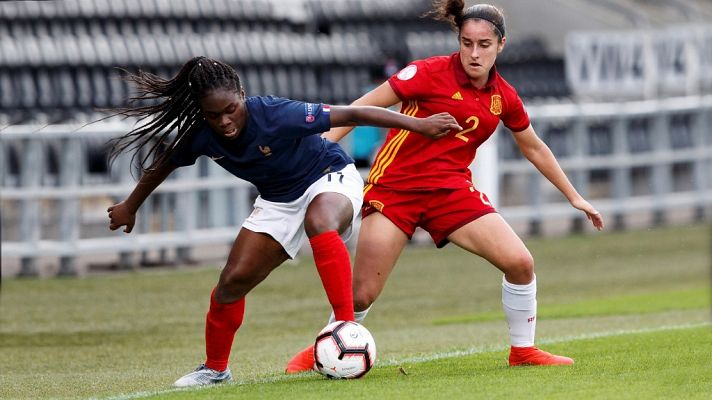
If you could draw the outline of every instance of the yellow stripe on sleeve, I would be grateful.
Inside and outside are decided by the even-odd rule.
[[[372,169],[367,181],[370,183],[377,183],[380,178],[384,175],[386,169],[394,160],[400,148],[410,133],[408,130],[401,130],[397,136],[388,144],[387,152],[383,152],[379,157],[378,163]],[[417,112],[419,108],[416,101],[411,101],[411,104],[405,114],[407,115],[414,116]]]

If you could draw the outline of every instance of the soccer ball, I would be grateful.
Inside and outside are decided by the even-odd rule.
[[[336,379],[344,378],[349,379],[359,378],[365,375],[376,362],[376,346],[373,337],[365,327],[353,321],[336,321],[323,328],[316,338],[314,349],[314,358],[317,371],[329,378]]]

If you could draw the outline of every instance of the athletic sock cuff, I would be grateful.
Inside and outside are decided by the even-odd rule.
[[[218,302],[215,296],[217,287],[215,287],[211,293],[210,300],[210,309],[216,311],[220,311],[229,310],[240,307],[241,300],[245,299],[240,299],[230,303],[222,303]]]
[[[536,280],[536,275],[530,284],[522,285],[518,285],[507,282],[503,276],[502,285],[502,302],[504,306],[514,310],[529,310],[536,309],[536,295],[537,291]]]
[[[339,233],[335,230],[331,230],[329,231],[323,232],[314,236],[310,238],[309,239],[310,243],[316,243],[325,242],[327,243],[335,239],[341,240]]]

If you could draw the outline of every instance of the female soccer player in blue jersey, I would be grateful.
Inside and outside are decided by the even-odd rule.
[[[112,158],[122,152],[148,150],[140,161],[144,174],[126,200],[108,208],[111,231],[124,226],[127,234],[133,229],[137,210],[146,198],[178,167],[192,165],[200,155],[208,156],[232,174],[254,184],[259,192],[252,214],[245,220],[210,298],[205,331],[207,360],[194,371],[177,380],[174,385],[180,387],[217,383],[231,380],[228,360],[234,336],[243,319],[246,294],[286,260],[295,256],[305,235],[309,239],[317,269],[336,318],[342,320],[354,320],[350,258],[341,236],[348,234],[362,204],[363,182],[350,157],[336,144],[323,139],[319,134],[340,126],[369,125],[407,129],[438,137],[461,128],[450,114],[443,113],[424,118],[411,117],[378,107],[336,106],[308,103],[273,97],[247,97],[235,70],[224,62],[197,56],[186,63],[174,78],[168,80],[142,72],[128,77],[141,91],[137,99],[157,99],[158,103],[125,109],[119,113],[147,121],[113,142]]]

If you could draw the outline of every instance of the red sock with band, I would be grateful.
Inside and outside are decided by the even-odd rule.
[[[337,231],[328,231],[310,238],[310,243],[312,248],[316,266],[329,301],[333,309],[336,320],[354,321],[354,317],[351,264],[348,250]]]
[[[207,359],[205,363],[206,367],[218,371],[224,371],[227,367],[233,341],[235,335],[243,320],[245,307],[245,297],[233,303],[223,304],[219,303],[215,298],[215,287],[211,293],[210,302],[210,308],[206,317],[205,337],[206,343],[206,351]]]

